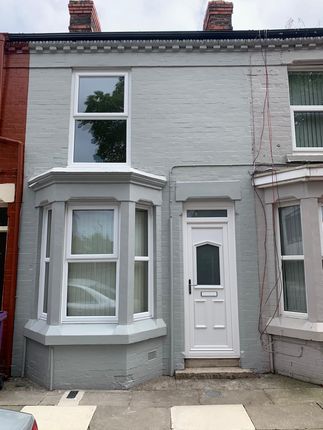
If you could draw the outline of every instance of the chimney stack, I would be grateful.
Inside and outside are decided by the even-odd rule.
[[[69,11],[70,15],[70,19],[69,32],[101,32],[100,24],[95,6],[93,0],[70,0],[68,6]]]
[[[232,24],[233,2],[218,1],[210,1],[207,8],[204,21],[203,30],[206,31],[227,31],[233,29]]]

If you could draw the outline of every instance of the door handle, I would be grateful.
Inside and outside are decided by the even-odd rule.
[[[188,281],[188,287],[190,296],[192,293],[192,285],[193,287],[198,285],[199,284],[195,284],[193,285],[192,283],[190,278]]]

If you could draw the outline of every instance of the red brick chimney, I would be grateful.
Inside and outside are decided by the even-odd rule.
[[[70,19],[69,32],[100,32],[101,30],[100,24],[95,6],[93,0],[70,0],[68,6],[70,15]]]
[[[203,30],[206,31],[215,31],[222,30],[224,31],[233,29],[232,24],[233,2],[218,1],[210,1],[207,8],[204,21]]]

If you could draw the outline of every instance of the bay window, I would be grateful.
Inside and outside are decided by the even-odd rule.
[[[323,71],[304,71],[296,72],[289,72],[289,84],[292,128],[294,150],[301,151],[323,151]]]
[[[51,234],[51,228],[52,212],[51,208],[43,208],[43,215],[42,232],[43,232],[41,248],[40,278],[39,310],[39,314],[40,318],[46,319],[47,316],[48,300],[49,270],[50,266],[50,256]]]
[[[281,252],[281,267],[283,290],[283,311],[288,312],[307,314],[306,294],[304,268],[304,262],[303,245],[301,219],[300,205],[292,205],[294,206],[279,207],[280,246]]]
[[[128,77],[126,73],[79,73],[75,75],[75,95],[71,136],[72,134],[72,143],[70,153],[70,159],[72,164],[77,163],[85,163],[89,164],[98,163],[126,163],[128,158],[127,150],[128,132]]]
[[[115,319],[117,312],[116,300],[117,292],[118,238],[118,221],[117,208],[104,206],[88,207],[81,206],[69,208],[67,220],[67,249],[65,283],[67,288],[66,295],[65,313],[67,320],[82,319]]]
[[[134,313],[136,318],[151,315],[152,266],[152,260],[151,253],[152,255],[151,236],[151,215],[150,210],[138,207],[136,208],[135,223],[135,251],[134,274]]]

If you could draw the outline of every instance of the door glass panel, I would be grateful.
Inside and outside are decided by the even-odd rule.
[[[227,217],[227,210],[222,209],[214,210],[209,209],[207,210],[188,210],[187,212],[187,216],[188,218],[203,217]]]
[[[197,267],[197,285],[220,285],[220,268],[219,247],[214,245],[206,244],[197,247],[196,251]]]

